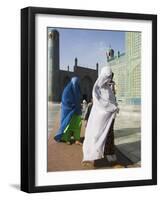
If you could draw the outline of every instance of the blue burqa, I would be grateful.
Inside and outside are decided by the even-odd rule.
[[[78,115],[81,115],[81,111],[80,96],[80,82],[78,77],[73,77],[69,83],[67,85],[64,90],[62,94],[61,109],[61,116],[60,127],[54,138],[56,141],[60,141],[62,136],[65,129],[69,123],[74,113]]]

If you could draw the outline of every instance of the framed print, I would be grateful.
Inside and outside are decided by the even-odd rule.
[[[21,190],[29,193],[40,192],[91,189],[130,186],[157,185],[157,19],[157,15],[80,10],[49,8],[28,7],[21,10]]]

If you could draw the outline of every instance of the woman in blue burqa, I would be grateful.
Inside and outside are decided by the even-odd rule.
[[[80,93],[80,81],[78,77],[73,77],[64,89],[62,94],[61,107],[61,116],[60,127],[54,138],[57,142],[63,141],[69,144],[71,144],[71,139],[74,140],[76,144],[81,144],[80,141],[80,134],[82,122],[81,121],[81,112]]]

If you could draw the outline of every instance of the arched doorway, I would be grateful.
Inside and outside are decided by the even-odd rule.
[[[68,76],[63,76],[61,82],[57,84],[61,85],[60,86],[60,91],[59,95],[60,93],[59,98],[61,102],[62,96],[62,94],[64,89],[70,80],[70,77]]]
[[[93,83],[90,77],[88,76],[86,76],[82,78],[81,81],[81,87],[82,99],[81,100],[85,99],[88,103],[91,99],[92,97],[92,95]]]
[[[66,85],[67,85],[70,80],[70,77],[69,76],[65,76],[64,80],[63,81],[63,89],[64,89]]]

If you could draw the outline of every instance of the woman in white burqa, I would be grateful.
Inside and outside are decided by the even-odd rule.
[[[108,134],[112,123],[116,115],[116,113],[118,109],[115,96],[111,88],[111,84],[110,84],[112,76],[112,72],[110,68],[108,67],[103,67],[100,74],[94,85],[92,94],[93,98],[93,105],[88,121],[85,133],[85,139],[83,145],[83,159],[82,163],[84,164],[89,163],[94,163],[94,160],[100,159],[104,157],[104,150],[107,137]]]

